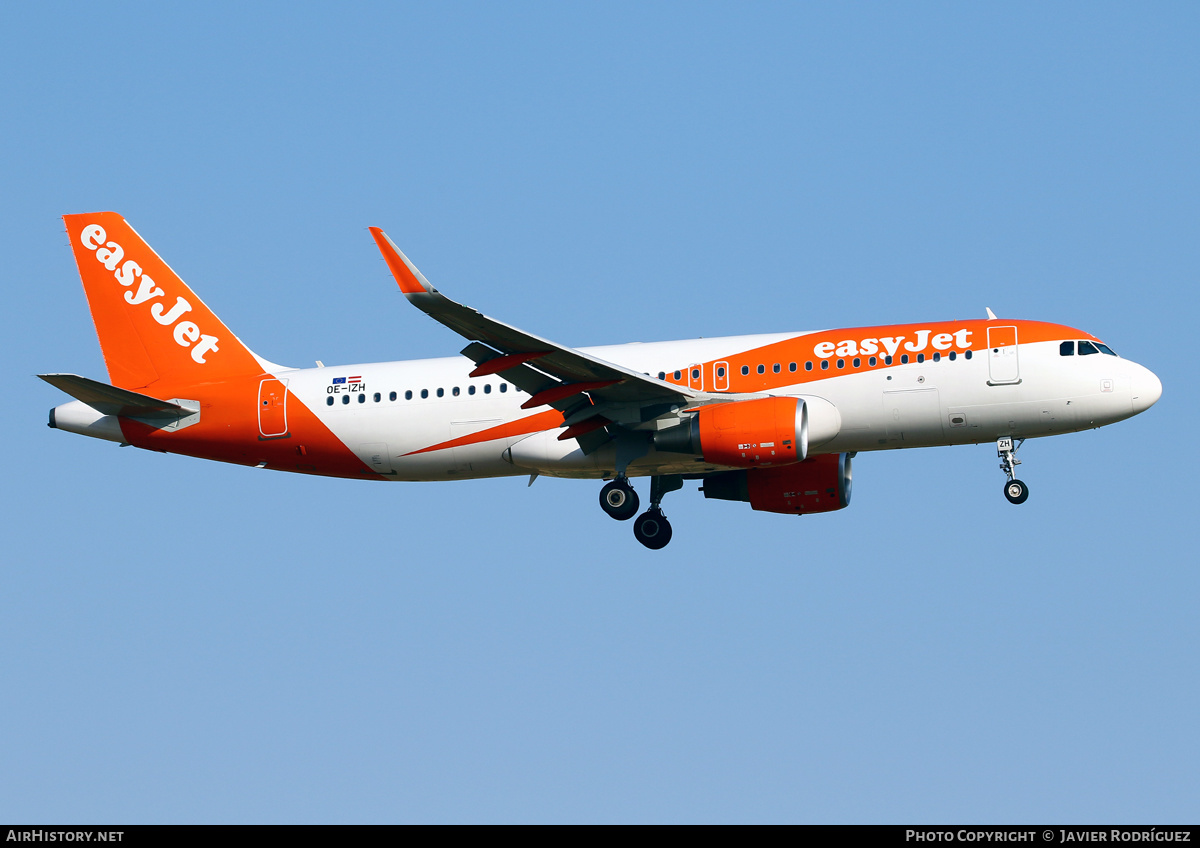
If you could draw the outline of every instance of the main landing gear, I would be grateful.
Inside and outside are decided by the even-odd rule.
[[[600,494],[600,504],[603,510],[613,519],[623,521],[632,518],[637,512],[640,504],[639,497],[623,474],[604,486]]]
[[[1029,491],[1027,484],[1015,478],[1015,467],[1022,463],[1016,457],[1016,453],[1025,439],[1018,439],[1015,444],[1012,437],[1003,437],[997,440],[997,447],[998,455],[1001,459],[1000,467],[1005,473],[1008,479],[1004,486],[1004,495],[1009,502],[1015,504],[1023,503],[1028,499]]]
[[[668,544],[672,536],[672,529],[670,524],[664,516],[660,507],[654,506],[638,517],[634,523],[634,534],[636,539],[646,547],[652,550],[659,550]]]
[[[666,546],[672,538],[672,529],[661,508],[661,502],[665,494],[682,488],[682,475],[660,475],[651,478],[651,504],[649,509],[636,518],[633,526],[635,538],[648,549],[659,550]],[[620,476],[602,487],[600,495],[600,505],[610,517],[619,520],[627,520],[635,514],[639,506],[638,495],[624,476]]]

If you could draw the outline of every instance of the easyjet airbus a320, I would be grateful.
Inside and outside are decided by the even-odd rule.
[[[1095,336],[1071,327],[1034,321],[985,319],[570,349],[495,320],[440,294],[380,229],[369,230],[404,295],[413,305],[469,341],[459,357],[302,369],[274,365],[249,350],[120,216],[106,212],[64,217],[107,367],[110,383],[62,373],[38,376],[77,399],[50,411],[50,427],[144,448],[276,470],[368,480],[429,481],[538,474],[609,481],[600,490],[600,507],[618,521],[636,516],[640,502],[629,478],[650,477],[650,507],[633,522],[635,538],[652,550],[666,546],[672,534],[660,501],[687,480],[701,480],[705,498],[747,502],[756,510],[788,514],[823,513],[849,505],[852,456],[864,451],[996,441],[1008,500],[1022,504],[1029,490],[1015,475],[1017,449],[1024,439],[1100,427],[1145,411],[1161,397],[1161,382],[1149,369],[1119,357]]]

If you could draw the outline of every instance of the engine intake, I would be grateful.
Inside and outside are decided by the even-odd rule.
[[[696,455],[713,464],[745,468],[753,468],[793,464],[805,460],[808,448],[808,416],[805,400],[785,397],[771,397],[701,407],[688,422],[656,433],[654,439],[656,450]]]
[[[705,477],[702,490],[706,498],[749,502],[754,510],[788,514],[802,514],[834,511],[848,506],[851,497],[852,481],[851,455],[847,453],[816,456],[789,466],[720,472]]]

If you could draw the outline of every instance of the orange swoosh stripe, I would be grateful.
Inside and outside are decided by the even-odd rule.
[[[407,453],[405,457],[433,451],[452,448],[541,431],[560,426],[563,421],[563,414],[556,410],[548,410],[511,422]]]

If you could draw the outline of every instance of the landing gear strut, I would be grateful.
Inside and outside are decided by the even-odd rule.
[[[1015,467],[1022,463],[1016,457],[1016,453],[1025,440],[1020,438],[1014,443],[1013,437],[1003,437],[997,440],[997,447],[998,455],[1001,459],[1000,467],[1005,473],[1008,479],[1004,486],[1004,495],[1009,502],[1015,504],[1023,503],[1028,499],[1029,491],[1027,484],[1015,478]]]
[[[669,492],[682,488],[682,475],[659,475],[651,478],[651,508],[638,517],[634,524],[634,534],[636,539],[649,549],[658,550],[666,546],[672,538],[672,529],[661,509],[661,499]]]
[[[623,521],[632,518],[637,512],[640,505],[639,497],[623,474],[604,486],[600,494],[600,504],[603,510],[613,519]]]

